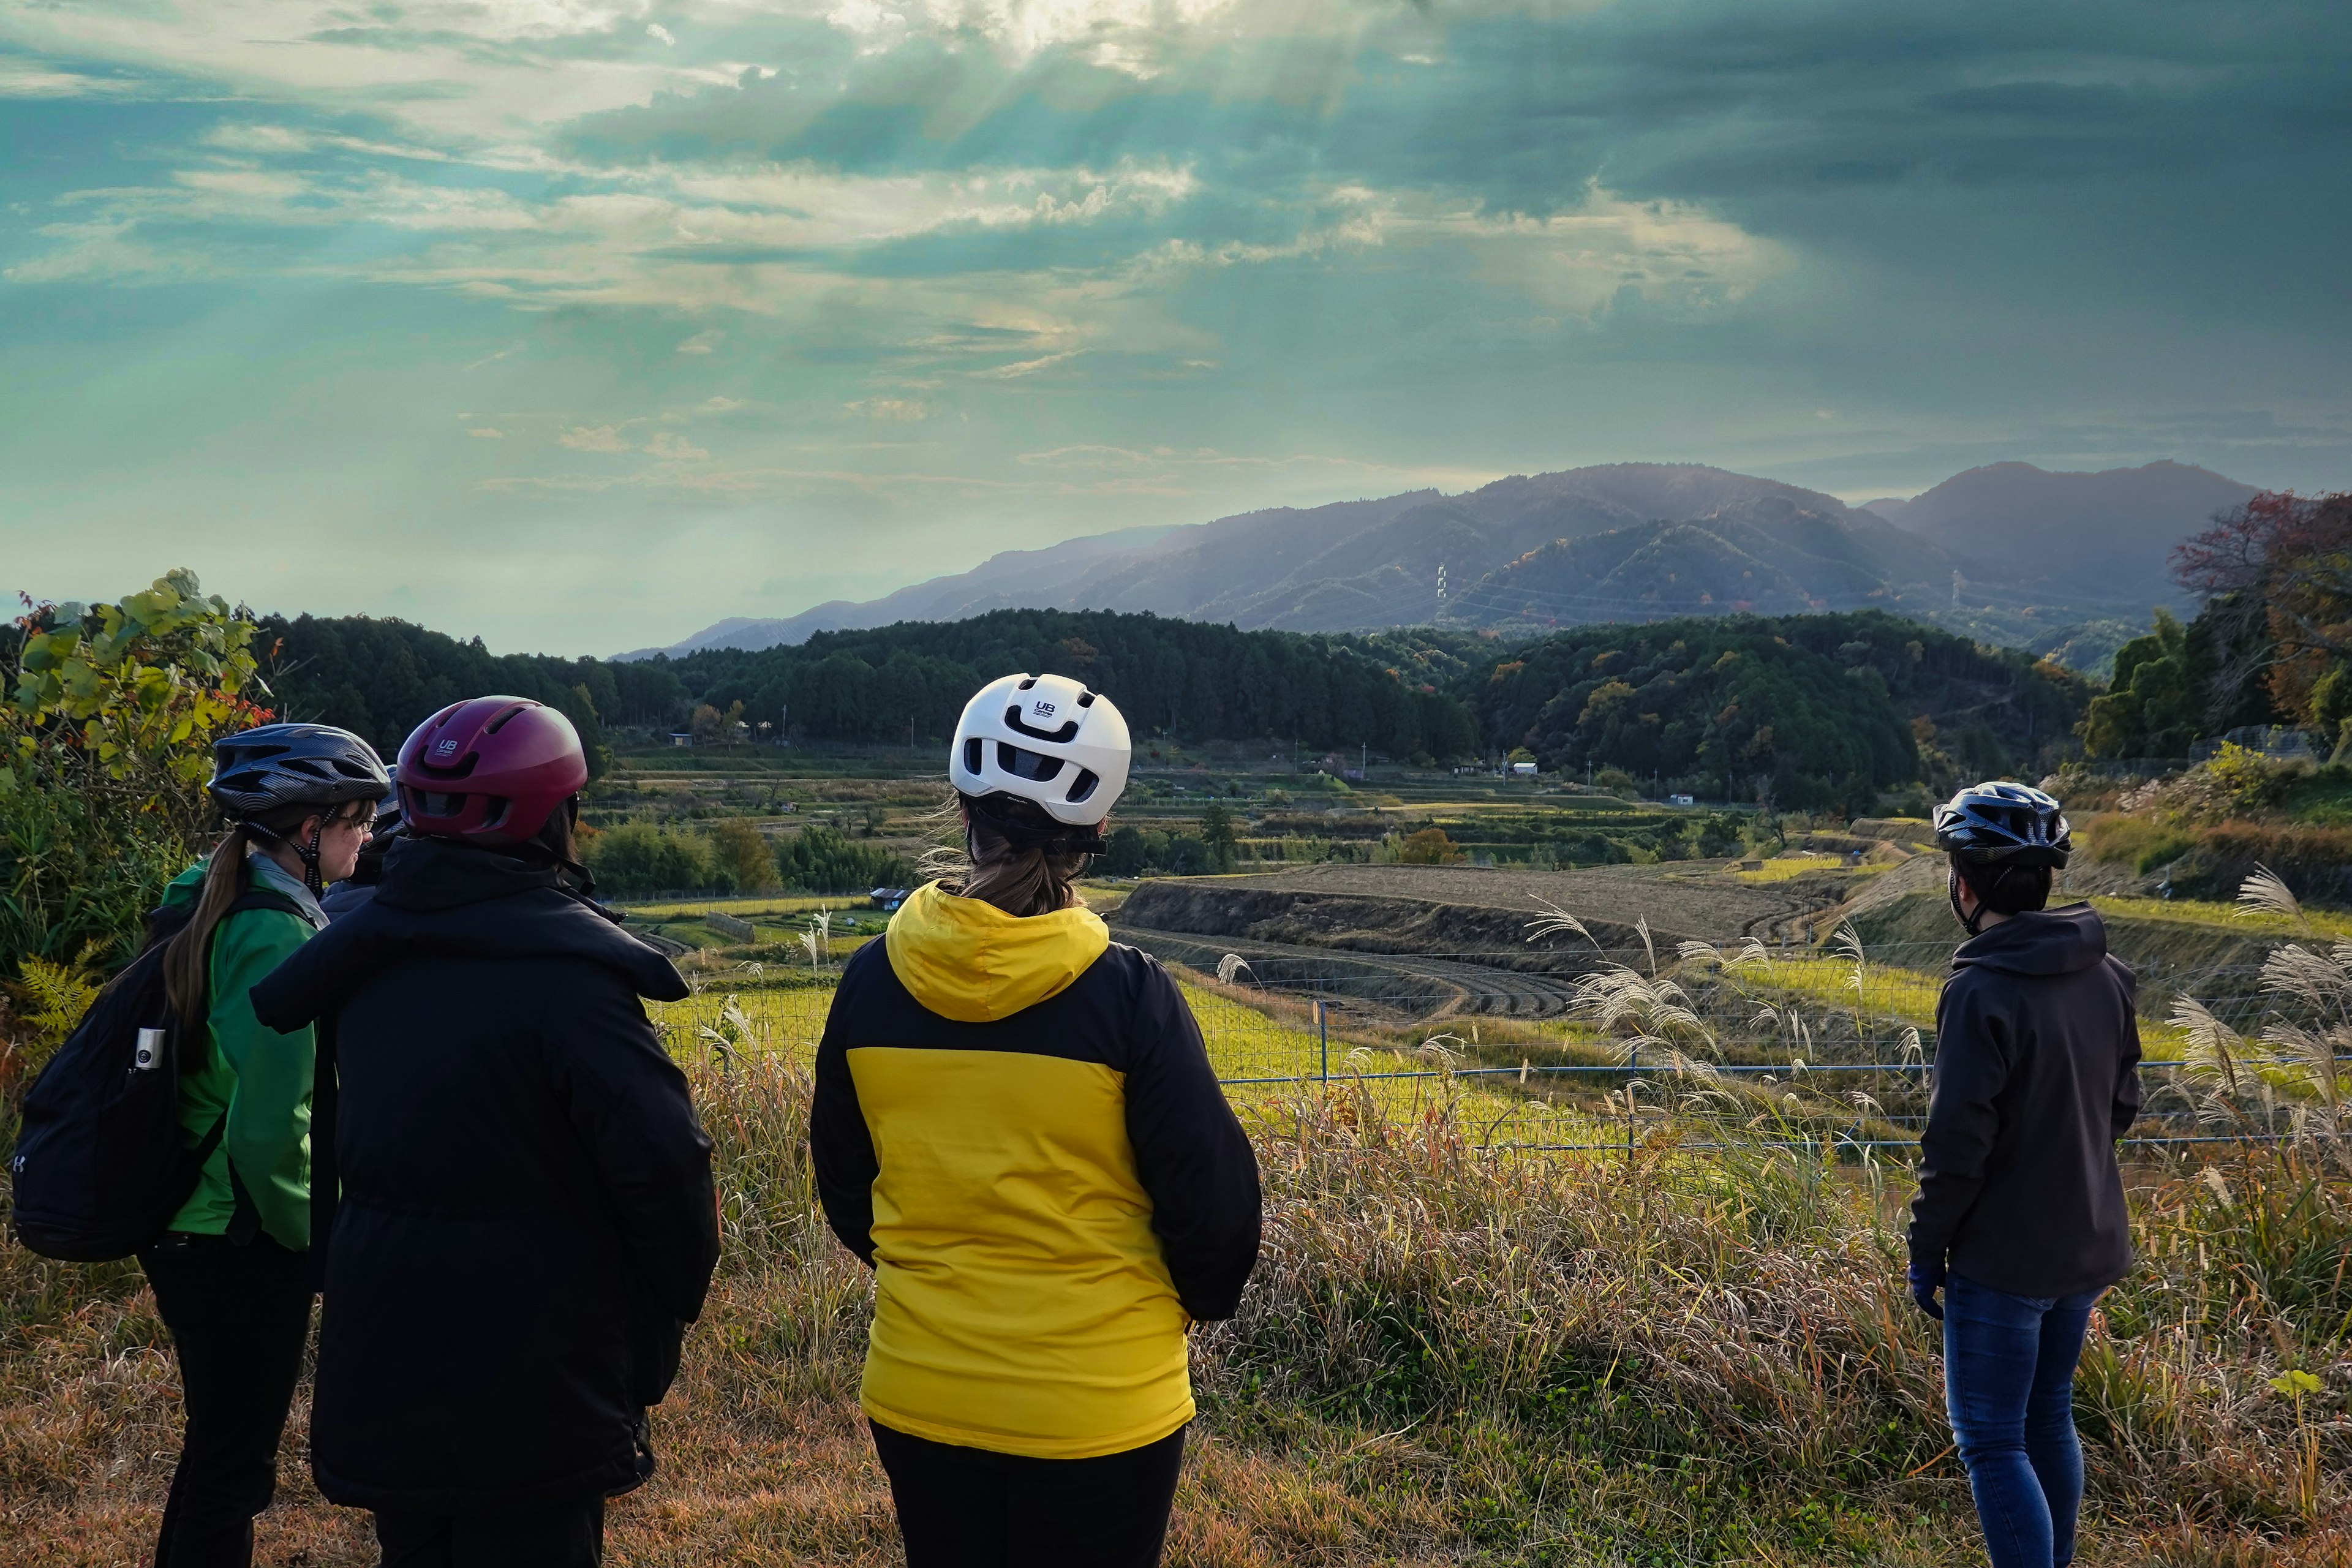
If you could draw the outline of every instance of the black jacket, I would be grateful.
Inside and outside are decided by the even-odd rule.
[[[1933,1086],[1909,1238],[1914,1263],[1947,1262],[1950,1271],[1996,1289],[2030,1297],[2056,1297],[2104,1288],[2124,1276],[2132,1262],[2128,1219],[2114,1147],[2138,1113],[2138,1046],[2133,972],[2108,953],[2104,926],[2089,906],[2079,904],[2002,921],[1960,945],[1938,1004]]]
[[[314,1124],[313,1247],[324,1289],[311,1444],[320,1490],[337,1504],[439,1515],[480,1516],[553,1507],[626,1489],[644,1477],[635,1426],[674,1376],[683,1325],[698,1317],[719,1250],[708,1140],[696,1121],[686,1083],[649,1026],[638,997],[677,1000],[687,989],[670,963],[557,885],[551,872],[465,847],[419,837],[394,846],[373,899],[343,916],[251,991],[257,1015],[276,1028],[320,1024],[320,1103]]]

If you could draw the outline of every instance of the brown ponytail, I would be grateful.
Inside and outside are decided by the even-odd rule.
[[[222,918],[251,884],[247,858],[255,844],[295,834],[313,816],[326,822],[357,814],[367,803],[324,806],[296,803],[260,815],[251,821],[233,824],[211,855],[192,918],[166,943],[163,962],[166,994],[185,1039],[195,1039],[208,1012],[208,961],[212,938]]]
[[[208,957],[212,935],[229,908],[246,890],[248,876],[246,861],[253,839],[246,824],[235,824],[212,852],[193,917],[167,942],[163,961],[166,994],[185,1038],[193,1038],[205,1021],[208,1004]]]
[[[1024,918],[1085,904],[1075,884],[1091,858],[1085,854],[1055,853],[1032,846],[1017,846],[983,818],[967,816],[954,800],[940,815],[964,822],[963,851],[948,847],[926,852],[920,868],[924,874],[936,877],[947,892],[984,900],[1015,917]]]

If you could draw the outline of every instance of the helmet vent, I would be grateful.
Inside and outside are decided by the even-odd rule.
[[[1020,681],[1017,689],[1026,690],[1034,688],[1036,683],[1036,677],[1028,677]]]
[[[495,734],[505,725],[526,710],[525,705],[519,704],[500,714],[488,725],[485,733]]]
[[[1097,694],[1088,689],[1083,692],[1076,704],[1081,708],[1090,708],[1096,700]]]
[[[983,742],[979,737],[967,738],[964,747],[964,770],[967,773],[977,775],[981,773],[983,764]]]
[[[462,814],[467,797],[464,795],[432,792],[419,792],[420,816],[434,817],[455,817]]]
[[[1058,776],[1064,765],[1063,760],[1031,752],[1000,742],[997,745],[997,760],[1000,769],[1017,777],[1039,783],[1050,781]]]
[[[1065,798],[1068,804],[1083,803],[1091,796],[1099,782],[1097,775],[1092,770],[1081,769],[1072,784]]]

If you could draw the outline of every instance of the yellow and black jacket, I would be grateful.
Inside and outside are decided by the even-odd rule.
[[[882,942],[868,944],[846,964],[818,1053],[810,1141],[821,1200],[835,1234],[877,1273],[877,1303],[861,1394],[867,1415],[885,1426],[935,1441],[1033,1458],[1081,1458],[1125,1451],[1165,1438],[1192,1417],[1185,1332],[1191,1321],[1231,1316],[1257,1255],[1261,1204],[1254,1152],[1216,1083],[1198,1027],[1174,983],[1150,956],[1110,941],[1101,920],[1081,908],[1023,920],[931,885],[907,900]]]

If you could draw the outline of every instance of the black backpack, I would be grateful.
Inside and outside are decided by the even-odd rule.
[[[19,1241],[33,1252],[63,1261],[97,1262],[125,1258],[156,1240],[194,1192],[203,1168],[226,1133],[226,1112],[194,1147],[184,1146],[180,1121],[181,1029],[166,997],[163,966],[163,946],[194,913],[183,906],[152,916],[146,946],[90,1007],[28,1089],[12,1159],[14,1227]],[[281,894],[254,889],[238,897],[223,917],[262,908],[299,914],[297,904]]]

